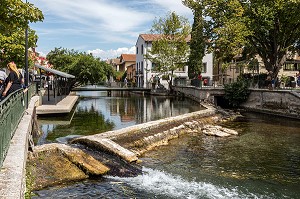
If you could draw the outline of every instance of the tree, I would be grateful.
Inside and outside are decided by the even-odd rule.
[[[47,54],[47,59],[49,62],[55,69],[69,73],[75,76],[78,82],[84,84],[90,83],[95,84],[102,82],[108,79],[114,72],[111,66],[97,58],[94,57],[90,54],[78,52],[74,50],[70,50],[60,47],[61,48],[56,48]]]
[[[193,78],[197,74],[199,74],[202,70],[203,65],[202,64],[203,57],[205,56],[205,51],[206,47],[207,39],[204,34],[204,27],[205,25],[203,17],[203,8],[202,4],[199,4],[192,0],[186,0],[182,2],[184,3],[184,4],[192,9],[194,14],[194,20],[193,22],[191,35],[190,50],[188,65],[189,66],[188,70],[188,74],[189,78]]]
[[[25,3],[20,0],[1,0],[0,9],[0,44],[1,48],[0,54],[1,66],[4,67],[8,62],[13,61],[19,66],[24,64],[25,56],[25,29],[28,28],[28,47],[36,47],[36,43],[38,38],[34,30],[30,29],[28,23],[33,22],[42,21],[44,17],[41,11],[32,4],[28,3]]]
[[[230,62],[234,56],[242,53],[245,48],[251,49],[252,53],[258,54],[262,59],[267,70],[272,72],[275,78],[286,60],[288,51],[293,52],[300,43],[300,20],[297,16],[300,9],[300,0],[252,0],[248,1],[242,0],[190,0],[201,5],[203,2],[204,10],[204,18],[209,26],[205,27],[206,34],[210,35],[211,46],[219,60],[223,62]],[[194,5],[193,9],[198,9]]]
[[[151,32],[153,33],[160,34],[159,39],[153,41],[151,50],[148,51],[146,56],[152,63],[156,63],[157,67],[156,70],[165,76],[170,76],[169,83],[171,90],[174,73],[176,69],[184,67],[187,63],[189,51],[188,41],[187,40],[190,33],[190,26],[186,18],[179,16],[174,12],[168,14],[165,18],[160,18],[155,20],[153,24]]]
[[[46,57],[49,63],[49,64],[53,65],[54,68],[58,70],[63,71],[68,73],[70,69],[70,67],[73,62],[75,58],[79,56],[79,52],[78,52],[74,50],[70,50],[60,47],[61,48],[56,48],[48,53]]]

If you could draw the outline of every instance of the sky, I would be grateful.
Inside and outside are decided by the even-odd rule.
[[[69,49],[73,49],[80,52],[92,53],[95,57],[99,57],[104,60],[110,58],[115,58],[123,53],[128,54],[135,54],[135,45],[139,34],[149,33],[155,18],[165,17],[169,11],[175,11],[178,15],[186,17],[192,22],[193,15],[191,10],[183,5],[181,0],[28,0],[28,2],[33,4],[43,12],[44,16],[44,22],[30,23],[30,27],[35,30],[39,38],[37,43],[38,47],[36,49],[40,54],[44,56],[56,47],[60,47]]]

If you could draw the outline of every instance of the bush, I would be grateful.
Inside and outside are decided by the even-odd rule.
[[[249,85],[248,81],[242,79],[238,81],[233,83],[224,85],[225,93],[225,99],[227,99],[229,103],[232,107],[238,107],[239,105],[247,100],[250,93],[249,88],[248,90]]]

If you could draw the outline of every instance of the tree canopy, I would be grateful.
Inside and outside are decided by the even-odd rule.
[[[152,42],[152,48],[147,53],[147,58],[156,64],[156,71],[166,76],[170,76],[169,83],[172,87],[172,80],[176,69],[184,67],[187,63],[189,50],[188,41],[188,37],[190,33],[190,26],[187,19],[178,15],[174,12],[166,14],[168,15],[164,18],[160,18],[155,20],[153,24],[151,32],[156,34],[160,34],[160,38]]]
[[[69,73],[75,76],[78,82],[84,84],[90,83],[91,84],[95,84],[100,83],[110,78],[110,76],[113,76],[114,72],[111,66],[98,58],[93,57],[91,54],[83,53],[78,52],[74,50],[70,50],[62,48],[56,48],[47,54],[47,59],[49,62],[55,69]]]
[[[261,57],[266,69],[272,72],[276,76],[287,58],[289,52],[294,52],[299,45],[300,41],[300,18],[297,17],[300,9],[300,0],[213,0],[184,0],[183,2],[194,9],[204,8],[203,12],[203,16],[205,20],[205,33],[209,36],[211,47],[214,51],[216,58],[224,63],[231,61],[235,55],[242,54],[245,48],[252,54],[256,54]]]
[[[25,56],[25,29],[28,28],[28,47],[36,47],[36,43],[38,38],[34,30],[29,28],[29,22],[34,22],[43,21],[44,17],[41,11],[32,4],[24,2],[20,0],[1,0],[0,9],[0,63],[3,68],[8,62],[13,61],[19,66],[21,66],[24,64]]]
[[[191,78],[195,77],[195,75],[200,73],[202,70],[202,61],[205,54],[207,40],[207,36],[205,36],[204,29],[204,25],[205,25],[203,17],[203,9],[201,4],[198,4],[193,1],[185,1],[184,3],[193,10],[194,15],[194,19],[192,27],[191,36],[190,47],[190,51],[188,63],[189,68],[188,69],[188,76]]]

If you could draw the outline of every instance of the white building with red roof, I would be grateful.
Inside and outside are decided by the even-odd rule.
[[[152,48],[152,42],[160,38],[162,36],[159,34],[140,34],[137,40],[136,45],[136,82],[138,87],[150,87],[150,79],[156,76],[160,77],[160,83],[168,89],[168,84],[167,80],[163,80],[162,76],[163,75],[155,71],[155,63],[153,63],[148,59],[146,57],[147,51]],[[203,69],[202,74],[203,78],[207,78],[211,82],[213,75],[213,57],[212,53],[210,54],[206,54],[203,59]],[[176,78],[173,80],[180,79],[188,79],[188,66],[185,66],[184,68],[174,71]],[[189,42],[191,38],[189,36],[186,41]]]

